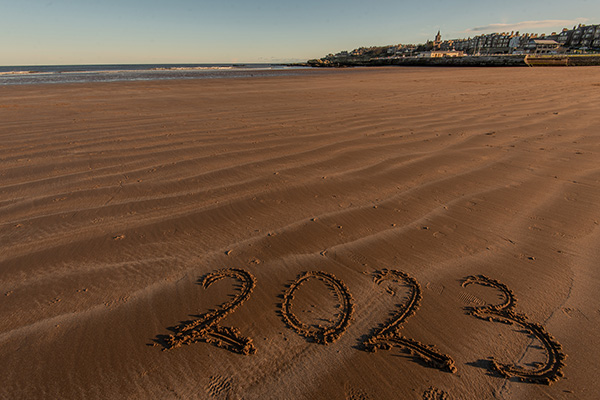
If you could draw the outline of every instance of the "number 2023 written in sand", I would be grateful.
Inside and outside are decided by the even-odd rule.
[[[345,284],[333,275],[323,271],[309,271],[302,274],[288,287],[283,296],[281,312],[284,323],[299,334],[317,343],[326,345],[335,341],[342,336],[351,323],[354,310],[353,298]],[[467,308],[469,314],[482,320],[499,322],[519,326],[542,343],[546,356],[546,360],[530,370],[519,366],[500,363],[491,358],[488,369],[504,377],[516,377],[522,381],[549,384],[561,378],[565,356],[559,343],[541,325],[529,322],[527,316],[515,312],[516,298],[506,285],[485,276],[470,276],[463,281],[463,287],[475,284],[492,287],[500,291],[505,299],[504,303],[497,305],[488,305]],[[237,328],[220,326],[219,322],[249,298],[256,285],[256,280],[249,272],[242,269],[228,268],[208,274],[198,282],[206,289],[219,279],[228,278],[237,280],[240,284],[240,290],[232,300],[221,305],[220,309],[200,315],[198,319],[184,323],[171,329],[174,333],[160,340],[166,350],[197,342],[205,342],[241,354],[249,355],[257,352],[252,339],[245,337]],[[389,350],[395,346],[405,349],[428,366],[453,373],[457,370],[453,359],[435,348],[403,336],[400,332],[406,320],[418,310],[422,297],[420,285],[416,279],[401,271],[385,269],[376,273],[375,282],[379,284],[389,281],[407,285],[409,289],[409,294],[407,299],[386,323],[376,329],[362,343],[362,348],[367,351],[374,352],[378,349]],[[296,291],[311,278],[322,282],[333,291],[340,305],[340,312],[330,326],[310,325],[301,321],[292,311],[292,303]]]

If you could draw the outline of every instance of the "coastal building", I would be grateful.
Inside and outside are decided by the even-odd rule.
[[[454,40],[445,40],[441,42],[439,50],[443,50],[447,51],[450,50],[454,50],[455,48]]]
[[[581,39],[583,35],[583,29],[581,24],[578,26],[573,28],[573,30],[570,43],[568,43],[569,47],[577,47],[577,48],[581,46]]]
[[[435,50],[433,51],[422,52],[418,54],[419,59],[420,58],[432,58],[453,57],[462,57],[466,55],[463,51],[451,50]]]
[[[443,41],[439,47],[443,50],[453,49],[470,54],[479,54],[483,55],[494,54],[521,54],[527,52],[537,52],[542,54],[547,52],[576,51],[600,51],[600,25],[585,25],[581,24],[570,29],[565,28],[560,32],[554,32],[549,35],[541,34],[541,35],[516,32],[509,32],[484,34],[473,37]],[[558,43],[558,48],[553,43],[550,49],[548,44],[537,46],[530,40],[552,40]]]
[[[560,53],[562,49],[560,45],[557,41],[553,40],[543,39],[533,39],[524,47],[529,53],[540,54],[555,54]]]
[[[584,30],[583,31],[583,35],[581,41],[581,45],[582,49],[588,49],[592,47],[592,43],[594,39],[594,36],[596,32],[597,26],[591,25],[593,26],[586,26]]]
[[[556,40],[559,43],[563,46],[566,46],[571,42],[573,34],[573,30],[570,30],[566,28],[564,28],[560,34],[558,36]]]
[[[517,52],[519,48],[523,48],[522,47],[527,40],[525,35],[521,36],[518,30],[515,34],[513,34],[509,41],[508,48],[509,46],[509,53],[513,53]]]
[[[389,47],[387,50],[387,54],[390,55],[394,55],[401,54],[403,51],[403,45],[401,44],[397,44],[399,45],[394,45]]]
[[[571,30],[565,28],[557,37],[556,40],[558,42],[564,47],[572,51],[577,50],[600,50],[600,29],[600,25],[589,25],[579,24],[578,26],[574,26]]]
[[[382,46],[362,47],[349,51],[342,51],[336,54],[330,54],[320,59],[330,63],[375,59],[416,57],[425,58],[460,57],[467,55],[543,54],[558,54],[568,52],[587,52],[600,53],[600,24],[592,25],[579,24],[571,29],[564,28],[561,32],[553,32],[549,35],[541,34],[522,33],[518,31],[489,33],[466,38],[449,40],[442,40],[441,30],[438,31],[433,40],[429,40],[424,44],[415,45],[405,44]]]
[[[599,49],[600,49],[600,26],[596,28],[596,32],[595,32],[593,41],[592,42],[592,48]]]
[[[460,51],[463,51],[468,54],[511,54],[521,49],[535,35],[525,34],[521,34],[513,31],[508,32],[485,34],[465,39],[458,39],[453,41],[453,48]]]

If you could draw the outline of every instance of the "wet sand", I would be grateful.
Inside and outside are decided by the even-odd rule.
[[[354,69],[320,75],[266,78],[22,86],[0,87],[0,398],[122,398],[277,399],[593,398],[600,390],[595,371],[600,354],[600,163],[600,78],[598,67],[453,69],[405,68]]]

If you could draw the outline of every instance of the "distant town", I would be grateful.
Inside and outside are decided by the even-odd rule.
[[[408,58],[449,58],[473,56],[524,55],[557,55],[580,54],[600,54],[600,24],[594,25],[587,25],[581,24],[570,29],[565,28],[560,32],[554,32],[549,35],[532,33],[521,33],[517,31],[485,34],[461,39],[442,40],[442,36],[439,30],[435,37],[424,44],[401,44],[385,46],[362,47],[349,51],[342,51],[336,54],[330,54],[318,60],[309,60],[307,64],[325,66],[329,64],[334,65],[353,65],[368,61],[372,62]]]

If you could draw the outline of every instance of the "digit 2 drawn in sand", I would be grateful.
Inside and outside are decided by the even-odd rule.
[[[220,309],[203,314],[198,319],[174,328],[175,334],[169,336],[164,339],[166,349],[171,349],[201,341],[241,354],[247,355],[255,353],[256,349],[251,339],[243,336],[237,328],[229,327],[222,327],[218,325],[221,320],[231,313],[250,297],[257,280],[246,270],[230,268],[220,270],[206,275],[200,282],[205,289],[209,288],[213,283],[224,278],[232,278],[241,282],[241,291],[235,295],[232,300],[221,305]]]
[[[282,314],[284,322],[291,328],[304,337],[314,340],[316,343],[327,344],[334,342],[343,334],[350,324],[353,312],[353,304],[352,297],[344,283],[333,275],[322,271],[309,271],[299,276],[284,293],[282,307]],[[312,278],[317,279],[323,282],[334,291],[337,298],[341,305],[340,315],[331,327],[317,326],[311,326],[300,321],[291,309],[291,303],[294,298],[294,294],[303,283]]]
[[[395,345],[408,349],[411,354],[419,358],[428,366],[453,373],[457,370],[455,366],[454,361],[450,356],[440,352],[435,348],[403,336],[400,332],[404,323],[410,316],[414,315],[420,304],[422,298],[420,285],[417,280],[405,273],[397,270],[389,270],[385,269],[380,272],[375,280],[376,284],[380,284],[384,281],[390,281],[398,283],[404,283],[408,285],[410,289],[409,297],[406,303],[401,305],[398,311],[393,315],[391,319],[367,338],[363,343],[364,350],[374,352],[378,349],[382,349],[389,350]]]
[[[563,376],[562,370],[566,356],[562,351],[562,347],[546,330],[542,325],[530,322],[525,314],[519,314],[514,311],[517,301],[513,293],[506,285],[486,276],[481,275],[477,276],[468,276],[461,285],[465,287],[471,284],[477,284],[492,287],[500,291],[506,300],[503,304],[468,307],[468,313],[480,319],[511,324],[515,324],[523,328],[540,341],[545,349],[546,359],[542,365],[532,369],[527,369],[514,365],[500,363],[491,358],[491,369],[506,378],[514,376],[519,378],[523,381],[534,383],[550,384]]]

